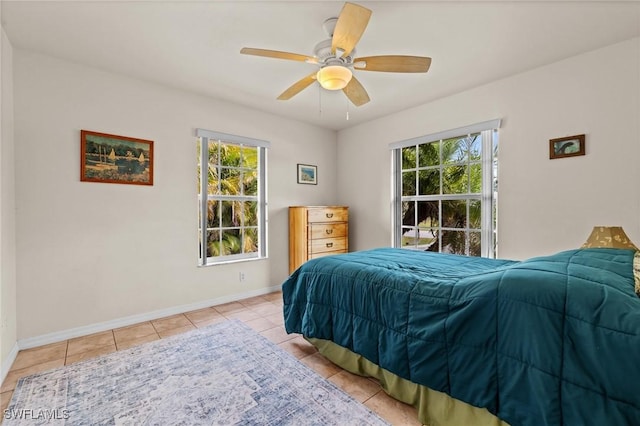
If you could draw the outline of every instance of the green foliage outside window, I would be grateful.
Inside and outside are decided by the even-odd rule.
[[[461,254],[480,255],[481,227],[482,171],[482,138],[480,133],[463,137],[459,137],[402,148],[401,153],[402,235],[402,245],[433,251],[440,251]]]
[[[216,141],[210,141],[208,145],[207,202],[207,230],[206,253],[207,257],[215,257],[253,253],[257,253],[259,248],[258,214],[259,210],[258,200],[259,148]],[[200,141],[198,141],[198,188],[200,193]]]

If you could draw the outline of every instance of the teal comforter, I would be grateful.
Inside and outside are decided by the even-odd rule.
[[[640,425],[640,299],[634,293],[633,251],[610,249],[573,250],[520,262],[385,248],[311,260],[293,273],[283,284],[285,327],[288,332],[332,341],[361,355],[398,376],[442,392],[478,407],[483,407],[512,425]]]

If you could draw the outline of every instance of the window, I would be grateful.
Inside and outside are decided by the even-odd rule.
[[[479,256],[494,257],[496,253],[497,148],[497,131],[499,119],[445,132],[413,139],[392,144],[394,172],[394,246],[409,249]]]
[[[269,142],[199,129],[195,132],[197,136],[198,156],[199,253],[199,264],[203,266],[237,260],[253,259],[266,257],[266,212],[265,181],[266,150]]]

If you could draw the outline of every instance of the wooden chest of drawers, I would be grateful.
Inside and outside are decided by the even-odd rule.
[[[342,206],[291,206],[289,210],[289,273],[291,273],[308,260],[324,256],[348,252],[348,207]]]

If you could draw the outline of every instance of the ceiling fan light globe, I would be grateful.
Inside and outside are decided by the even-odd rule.
[[[347,86],[352,77],[352,73],[350,69],[346,67],[338,65],[330,65],[319,70],[316,76],[317,80],[324,89],[329,90],[340,90]]]

